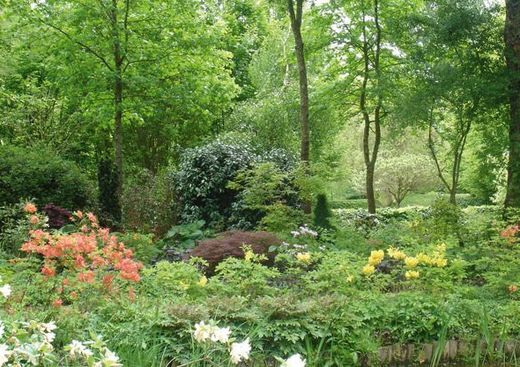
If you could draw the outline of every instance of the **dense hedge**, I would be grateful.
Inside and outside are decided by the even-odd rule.
[[[33,198],[37,204],[42,206],[51,203],[69,209],[83,208],[91,202],[92,192],[91,185],[87,178],[73,162],[67,161],[47,151],[8,146],[0,146],[0,205],[13,204],[24,198]]]

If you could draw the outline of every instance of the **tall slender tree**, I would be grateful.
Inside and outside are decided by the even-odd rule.
[[[510,120],[509,131],[509,154],[508,175],[507,190],[505,202],[505,207],[520,207],[520,0],[506,0],[506,18],[504,34],[505,46],[505,55],[510,78],[509,89]]]
[[[307,163],[309,162],[310,152],[310,139],[309,116],[309,98],[308,87],[307,70],[305,60],[304,44],[302,34],[303,8],[303,4],[304,0],[287,0],[287,4],[291,25],[291,27],[295,43],[295,53],[298,65],[300,100],[300,113],[301,135],[300,158],[302,162]]]

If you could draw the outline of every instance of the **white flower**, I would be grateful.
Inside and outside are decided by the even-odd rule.
[[[4,335],[5,331],[5,327],[2,321],[0,321],[0,338]]]
[[[206,325],[204,321],[201,321],[195,325],[194,337],[197,342],[204,342],[209,339],[214,328],[210,325]]]
[[[73,358],[80,356],[88,357],[94,354],[94,353],[81,342],[76,340],[72,340],[72,342],[68,345],[69,351],[70,356]]]
[[[0,347],[0,366],[3,366],[6,362],[7,364],[10,354],[10,353],[8,350],[8,346],[5,344],[1,344]]]
[[[56,329],[57,329],[57,327],[53,320],[48,323],[42,323],[41,325],[44,331],[50,332]]]
[[[246,339],[246,340],[240,343],[233,343],[231,346],[230,354],[230,358],[232,363],[237,364],[242,361],[245,360],[249,359],[249,354],[251,350],[251,347],[249,342],[249,338]]]
[[[119,367],[123,365],[119,363],[119,359],[118,356],[107,348],[105,348],[105,353],[104,357],[102,361],[102,366],[107,367]]]
[[[48,332],[43,334],[44,337],[47,342],[51,343],[53,342],[55,337],[55,333],[51,332]]]
[[[231,332],[230,328],[228,327],[224,328],[220,328],[216,327],[213,331],[211,337],[211,341],[216,342],[227,343],[229,339]]]
[[[285,361],[281,366],[282,367],[305,367],[306,363],[304,359],[303,360],[300,354],[294,354]]]
[[[298,237],[300,234],[300,232],[298,231],[291,231],[292,236],[294,237]]]
[[[11,294],[12,290],[10,285],[9,284],[3,285],[5,286],[0,287],[0,293],[7,299]]]

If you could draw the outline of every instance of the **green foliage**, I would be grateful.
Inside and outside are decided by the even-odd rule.
[[[74,163],[64,160],[49,152],[4,145],[0,145],[0,204],[13,204],[24,198],[32,198],[40,206],[50,203],[72,210],[84,208],[92,203],[92,187],[90,182]]]
[[[269,284],[270,280],[277,276],[278,272],[263,265],[259,262],[264,259],[253,254],[247,259],[243,260],[230,257],[219,264],[216,269],[216,275],[225,287],[221,289],[225,293],[229,292],[233,294],[237,294],[248,297],[256,297],[260,295],[272,294],[275,290]],[[244,250],[247,256],[247,247]]]
[[[232,209],[232,204],[236,198],[237,192],[227,187],[228,182],[234,179],[239,171],[251,167],[257,158],[250,147],[242,145],[233,145],[216,141],[207,145],[187,150],[182,157],[179,168],[174,175],[174,182],[177,195],[182,204],[181,213],[183,221],[188,222],[202,219],[209,225],[226,225]]]
[[[147,233],[151,232],[159,236],[163,235],[171,226],[175,221],[178,213],[174,192],[170,178],[167,174],[161,173],[155,175],[146,170],[142,170],[128,179],[125,183],[123,194],[121,198],[122,212],[123,217],[122,224],[124,228],[134,231],[139,231]]]
[[[2,206],[0,206],[0,247],[1,255],[10,257],[20,255],[20,251],[19,250],[22,244],[27,240],[27,236],[29,225],[24,215],[23,210],[24,202],[19,202],[21,203]]]
[[[202,275],[194,265],[182,262],[172,263],[165,261],[160,261],[154,267],[148,268],[143,271],[143,277],[142,281],[139,285],[143,292],[154,297],[168,297],[168,298],[199,295],[203,290],[203,286],[200,282]]]
[[[135,258],[145,264],[149,264],[154,257],[159,253],[159,250],[156,243],[154,242],[152,234],[143,234],[135,232],[128,232],[126,233],[117,234],[118,240],[125,244],[125,247],[132,250]]]
[[[100,220],[106,225],[113,226],[118,226],[120,225],[122,213],[118,190],[119,186],[118,171],[112,160],[107,157],[103,157],[98,164],[98,170],[99,204],[101,212]]]
[[[203,220],[200,220],[195,222],[173,226],[165,235],[162,240],[164,247],[173,247],[177,249],[189,249],[195,247],[196,241],[201,239],[207,235],[203,230],[205,223]]]
[[[314,216],[314,225],[323,228],[327,229],[331,228],[330,218],[332,217],[332,213],[330,209],[328,203],[326,194],[318,194],[316,197],[316,202],[315,207],[313,212]]]

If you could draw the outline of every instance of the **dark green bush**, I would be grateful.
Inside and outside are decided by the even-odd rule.
[[[121,204],[117,192],[119,184],[119,177],[117,168],[111,158],[105,157],[98,162],[98,179],[99,195],[98,199],[101,212],[100,215],[101,224],[113,227],[120,225],[122,215]]]
[[[182,204],[181,212],[182,220],[186,222],[191,222],[202,219],[209,225],[226,225],[226,218],[230,217],[232,204],[235,200],[237,192],[227,187],[228,182],[234,178],[238,172],[251,167],[258,159],[250,147],[246,145],[233,145],[216,141],[207,145],[187,150],[182,156],[179,169],[174,176],[176,193]]]
[[[91,204],[92,190],[91,184],[86,177],[74,163],[62,159],[51,152],[10,146],[0,146],[0,205],[14,204],[23,198],[34,198],[35,202],[40,206],[51,203],[67,209],[74,209],[83,208]]]
[[[331,228],[330,218],[332,217],[332,213],[330,209],[328,203],[326,194],[318,194],[316,198],[316,204],[314,210],[314,224],[319,227],[324,228]]]
[[[181,204],[181,217],[184,222],[193,222],[199,220],[204,220],[208,226],[224,228],[240,224],[241,219],[237,217],[237,213],[241,212],[240,204],[239,189],[227,185],[236,178],[238,173],[252,169],[258,163],[271,162],[280,170],[285,172],[295,167],[296,161],[292,155],[282,150],[276,150],[258,155],[248,144],[236,144],[226,143],[218,140],[206,145],[188,150],[183,154],[179,168],[173,177],[177,198]],[[241,220],[250,224],[252,220]],[[247,226],[238,225],[242,228],[246,228]],[[258,217],[252,213],[251,217]]]

